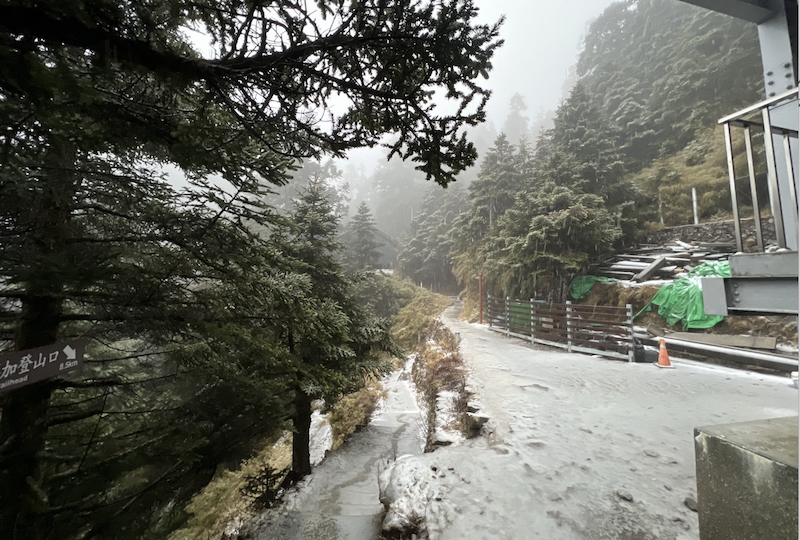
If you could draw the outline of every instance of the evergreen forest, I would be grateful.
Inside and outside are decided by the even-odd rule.
[[[381,1],[149,1],[68,3],[48,0],[0,4],[0,352],[23,351],[79,339],[88,344],[80,370],[24,385],[32,366],[6,360],[0,368],[0,538],[5,540],[165,538],[187,521],[187,504],[219,471],[235,467],[263,441],[289,431],[292,441],[290,483],[310,473],[309,430],[315,400],[329,407],[387,370],[402,351],[389,332],[390,319],[410,297],[406,287],[377,272],[373,214],[365,202],[348,230],[354,240],[346,250],[341,241],[349,196],[333,158],[342,158],[348,149],[380,145],[422,178],[445,186],[475,161],[478,152],[462,131],[483,121],[489,90],[480,85],[499,41],[499,23],[478,24],[472,1]],[[441,90],[457,107],[456,112],[442,112],[431,97]]]
[[[502,22],[480,24],[474,0],[282,0],[275,2],[157,0],[0,2],[0,354],[82,339],[88,344],[80,371],[0,391],[0,537],[4,540],[166,538],[187,522],[189,501],[223,469],[234,468],[268,438],[292,432],[290,483],[310,473],[309,436],[312,408],[321,401],[327,409],[387,371],[406,345],[390,332],[393,317],[415,296],[406,280],[475,301],[479,274],[490,294],[563,299],[570,281],[597,256],[636,241],[647,228],[689,223],[691,188],[699,190],[701,219],[723,218],[730,209],[724,148],[715,120],[761,98],[761,65],[755,26],[674,0],[621,0],[613,3],[587,28],[570,86],[557,110],[528,119],[526,111],[541,108],[515,94],[499,133],[485,122],[493,54],[502,44]],[[383,148],[390,159],[369,172],[346,163],[347,150],[364,147]],[[17,367],[3,361],[0,382],[16,376]],[[210,41],[206,48],[191,38],[198,32]]]
[[[762,99],[761,62],[755,25],[677,1],[629,0],[612,3],[587,29],[576,67],[576,81],[552,116],[550,127],[528,120],[520,95],[512,98],[503,128],[480,158],[476,176],[463,187],[430,190],[409,229],[409,235],[396,264],[401,273],[428,287],[453,293],[466,290],[469,303],[477,299],[478,275],[483,275],[485,292],[500,296],[565,300],[569,283],[597,257],[637,241],[649,228],[692,223],[692,187],[697,189],[700,220],[723,219],[731,214],[726,158],[721,130],[715,124],[719,118]]]

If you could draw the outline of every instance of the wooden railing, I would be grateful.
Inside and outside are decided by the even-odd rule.
[[[633,312],[630,304],[624,307],[573,304],[568,301],[564,304],[550,303],[533,299],[523,300],[488,296],[486,304],[487,317],[490,329],[512,336],[551,346],[563,348],[570,352],[582,352],[633,361]]]

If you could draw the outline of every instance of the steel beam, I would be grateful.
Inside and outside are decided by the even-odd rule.
[[[794,230],[798,231],[798,203],[796,183],[796,173],[794,169],[794,165],[792,155],[790,135],[784,133],[783,138],[783,145],[786,163],[789,189],[789,202],[792,212]]]
[[[705,314],[728,316],[728,315],[771,314],[798,315],[798,252],[788,251],[769,253],[738,254],[730,256],[731,277],[716,277],[702,278],[702,286]]]
[[[763,22],[776,14],[777,10],[772,6],[762,0],[681,0],[683,2],[715,11],[757,24]]]
[[[729,302],[729,312],[735,315],[758,314],[798,315],[798,285],[797,278],[726,278],[725,282],[726,296]]]
[[[703,278],[702,282],[704,301],[704,309],[707,314],[726,315],[798,315],[798,283],[797,278],[763,278],[751,277],[749,278]],[[725,308],[721,307],[720,301],[723,297],[725,301]],[[725,294],[720,296],[720,289]]]

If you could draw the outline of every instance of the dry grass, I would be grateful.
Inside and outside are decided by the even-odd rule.
[[[730,213],[727,161],[724,145],[718,144],[722,139],[722,126],[698,130],[694,141],[678,152],[659,158],[650,166],[631,176],[634,182],[643,187],[646,192],[661,200],[662,215],[667,226],[688,224],[692,222],[692,188],[696,188],[698,196],[698,210],[701,221],[712,221],[726,218]],[[736,170],[746,170],[744,143],[743,139],[735,138]],[[745,179],[740,180],[745,193],[749,193]],[[746,216],[747,205],[742,204],[742,210]],[[763,162],[763,155],[758,155],[757,162]],[[762,171],[761,163],[756,166]]]
[[[423,337],[433,320],[446,308],[452,304],[451,299],[418,287],[413,298],[393,319],[392,333],[396,342],[405,350],[413,350]]]
[[[446,326],[436,320],[430,327],[425,337],[425,345],[421,350],[418,358],[422,358],[427,373],[428,385],[438,392],[443,390],[456,391],[463,387],[465,379],[465,373],[463,361],[459,353],[455,337]]]
[[[467,429],[462,417],[466,414],[468,397],[465,390],[467,373],[463,360],[458,351],[458,346],[455,337],[445,325],[438,321],[433,321],[425,334],[422,342],[417,350],[417,357],[412,370],[412,376],[417,389],[424,400],[428,412],[427,423],[428,427],[436,425],[436,400],[440,391],[451,391],[457,393],[459,397],[456,404],[455,411],[460,418],[458,426],[453,426],[462,431]],[[433,431],[429,429],[426,450],[432,450],[432,439]]]
[[[625,287],[616,283],[597,283],[593,286],[589,296],[579,303],[583,305],[592,305],[624,307],[628,304],[632,305],[635,314],[650,302],[660,288],[659,286],[649,286]]]
[[[267,439],[262,444],[262,450],[241,464],[240,468],[234,471],[226,469],[220,469],[210,483],[187,505],[186,509],[190,516],[186,523],[169,536],[169,540],[216,540],[221,538],[228,524],[237,520],[252,516],[259,508],[258,503],[263,492],[252,492],[255,484],[261,491],[265,486],[265,482],[271,482],[276,489],[291,465],[291,437],[285,434]]]
[[[386,392],[377,380],[371,380],[367,387],[343,397],[333,406],[328,414],[328,420],[331,426],[333,441],[331,450],[336,450],[343,444],[350,435],[367,425],[377,406],[378,401],[386,397]]]
[[[776,337],[781,344],[797,347],[798,339],[797,319],[792,316],[766,316],[738,317],[727,317],[715,327],[705,332],[710,333],[741,334],[760,336]]]

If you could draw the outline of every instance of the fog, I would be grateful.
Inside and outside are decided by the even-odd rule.
[[[487,86],[494,91],[488,107],[488,117],[499,128],[505,117],[511,97],[517,92],[523,96],[528,107],[528,116],[533,117],[538,109],[555,109],[562,96],[562,89],[570,68],[576,61],[583,34],[590,21],[599,16],[613,0],[475,0],[479,10],[479,21],[487,23],[495,21],[505,14],[506,19],[501,29],[501,36],[506,42],[496,54]]]
[[[521,95],[527,108],[523,113],[529,120],[529,133],[534,136],[541,125],[539,121],[543,115],[550,117],[572,86],[574,78],[569,72],[576,62],[588,24],[615,0],[474,0],[479,11],[477,23],[492,24],[505,17],[499,33],[505,44],[495,52],[488,80],[476,81],[493,92],[487,106],[487,124],[473,131],[470,135],[480,152],[490,146],[497,132],[501,132],[509,110],[509,103],[515,94]],[[350,210],[354,211],[360,201],[366,200],[373,209],[379,211],[379,224],[386,229],[395,229],[387,223],[380,223],[383,212],[375,190],[378,179],[384,172],[375,170],[386,162],[387,150],[381,147],[350,150],[347,159],[335,161],[344,174],[340,181],[349,183]],[[408,203],[406,228],[410,223],[411,218],[426,186],[419,178],[406,178],[409,201],[394,200],[393,205],[398,206]],[[200,53],[214,54],[209,39],[202,32],[185,31]],[[179,187],[187,187],[182,174],[174,168],[166,168],[173,184]],[[476,175],[477,167],[461,176],[458,182],[465,183]],[[402,234],[397,230],[386,230],[394,236]],[[294,194],[296,186],[288,189]],[[335,97],[332,106],[338,106]],[[412,175],[411,167],[406,167]]]
[[[500,33],[505,44],[496,52],[488,81],[478,81],[493,91],[487,107],[487,124],[497,131],[501,130],[509,109],[509,102],[514,94],[518,93],[523,97],[527,107],[526,116],[533,121],[539,114],[554,111],[571,86],[570,69],[576,63],[583,36],[589,23],[615,0],[475,0],[479,9],[478,22],[490,24],[505,16]],[[368,174],[372,172],[379,161],[385,158],[385,149],[357,149],[349,153],[350,162],[363,168]]]

